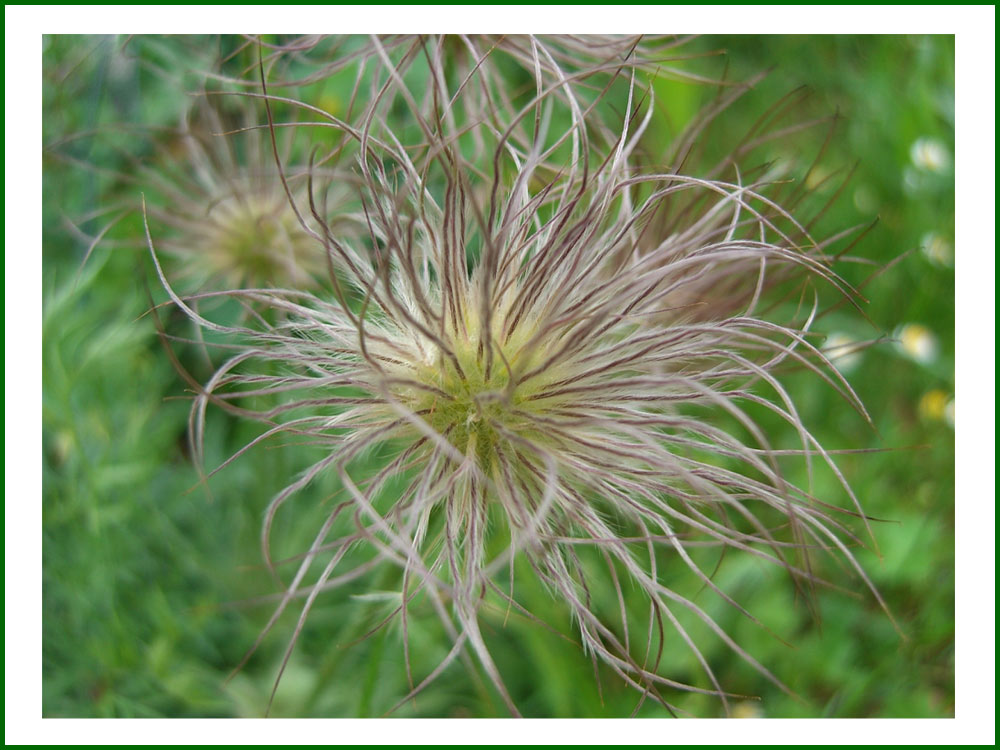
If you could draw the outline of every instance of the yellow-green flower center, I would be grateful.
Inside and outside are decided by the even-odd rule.
[[[216,230],[205,243],[205,252],[216,271],[241,282],[279,284],[306,283],[315,271],[322,270],[322,254],[315,251],[315,245],[302,229],[283,196],[277,197],[248,195],[224,199],[213,206],[210,216]]]
[[[415,368],[414,379],[420,386],[406,389],[403,401],[434,430],[465,456],[476,461],[482,471],[487,472],[492,468],[495,454],[511,435],[537,437],[538,428],[531,417],[552,406],[551,400],[536,398],[557,377],[557,368],[549,368],[543,372],[535,372],[547,355],[547,350],[531,339],[534,331],[520,331],[508,337],[503,337],[498,321],[491,341],[493,356],[487,356],[485,342],[480,340],[478,326],[467,320],[467,329],[450,340],[449,352],[439,352]]]

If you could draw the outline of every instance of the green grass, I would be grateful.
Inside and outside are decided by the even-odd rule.
[[[940,174],[914,167],[910,147],[920,138],[934,138],[954,153],[954,41],[952,37],[868,37],[740,37],[698,39],[697,49],[729,49],[728,77],[736,80],[768,67],[774,71],[717,122],[709,145],[736,143],[759,116],[791,90],[808,85],[814,94],[791,113],[792,120],[841,113],[823,165],[857,169],[818,231],[880,221],[851,253],[890,268],[865,287],[867,318],[843,308],[820,321],[821,329],[871,341],[907,322],[925,324],[939,340],[939,355],[926,365],[916,363],[887,342],[866,350],[849,379],[873,416],[874,431],[816,379],[792,374],[787,379],[806,422],[826,447],[889,449],[841,457],[840,465],[870,516],[881,555],[858,553],[907,637],[901,639],[872,597],[819,592],[819,626],[780,571],[730,553],[716,582],[795,647],[791,648],[704,594],[698,600],[745,648],[796,691],[801,701],[782,694],[717,641],[703,640],[705,654],[725,688],[763,700],[739,706],[768,716],[939,717],[954,716],[954,433],[939,412],[919,406],[928,392],[954,395],[954,271],[930,262],[918,247],[929,232],[954,242],[954,175],[948,166]],[[138,248],[98,249],[80,272],[85,245],[61,220],[94,210],[111,180],[49,157],[45,162],[43,278],[43,714],[50,717],[261,716],[295,617],[287,615],[242,672],[225,682],[268,618],[271,606],[237,604],[273,591],[259,554],[259,525],[268,499],[309,462],[309,455],[258,447],[201,489],[186,449],[187,389],[165,354],[148,310],[147,283],[159,294],[141,249],[141,223],[131,218],[116,228],[115,238]],[[398,576],[388,573],[319,600],[277,693],[272,713],[278,716],[378,716],[407,693],[398,623],[352,646],[391,609]],[[49,38],[44,52],[44,141],[118,120],[171,123],[182,108],[181,90],[142,68],[114,68],[114,39]],[[485,612],[483,630],[518,704],[527,716],[629,716],[637,697],[603,669],[598,691],[592,665],[578,647],[517,616]],[[401,716],[504,716],[504,706],[485,679],[456,661],[425,693],[399,710]],[[281,515],[274,535],[290,552],[298,550],[337,487],[327,478],[295,499],[295,512]],[[684,82],[657,83],[661,134],[675,132],[715,91]],[[445,657],[450,644],[426,603],[413,609],[410,637],[418,675]],[[208,424],[207,465],[214,466],[255,436],[255,428],[212,413]],[[572,634],[566,611],[521,570],[520,597],[538,616]],[[818,128],[761,149],[761,160],[807,158],[822,146],[827,131]],[[698,667],[686,649],[673,643],[662,657],[666,675],[697,680]],[[670,697],[695,716],[720,716],[718,701],[691,694]],[[118,170],[125,165],[120,152],[78,146],[77,158]],[[179,357],[197,378],[210,374],[194,349],[179,346]],[[188,333],[182,317],[164,311],[167,330]],[[596,607],[617,611],[613,593],[598,591]],[[846,266],[848,278],[861,282],[872,268]],[[832,478],[818,475],[817,492],[837,492]],[[638,715],[663,716],[663,710],[647,700]],[[722,59],[707,58],[700,67],[721,74]],[[136,55],[157,53],[155,43],[139,40]],[[682,578],[670,583],[694,596],[698,588]],[[832,563],[823,572],[840,581]]]

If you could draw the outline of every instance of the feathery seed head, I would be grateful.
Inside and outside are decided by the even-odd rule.
[[[583,649],[641,692],[666,704],[665,687],[726,695],[684,622],[688,614],[774,683],[781,684],[723,631],[701,605],[664,582],[663,565],[682,566],[717,597],[745,612],[713,579],[708,549],[732,549],[778,565],[806,589],[818,583],[809,559],[815,550],[832,550],[868,582],[847,546],[857,541],[842,519],[864,513],[830,456],[808,430],[779,377],[783,366],[810,370],[866,413],[844,378],[809,340],[816,308],[763,308],[775,278],[808,300],[815,285],[828,285],[851,297],[852,291],[831,269],[827,246],[767,196],[768,182],[639,170],[632,156],[651,111],[635,80],[641,66],[624,60],[587,70],[587,82],[631,76],[624,118],[613,126],[598,115],[601,96],[584,100],[578,73],[564,73],[556,54],[536,39],[509,40],[536,69],[534,96],[516,105],[507,98],[489,46],[455,84],[440,42],[418,40],[392,47],[375,38],[368,49],[371,101],[352,123],[326,113],[322,127],[336,132],[338,159],[350,152],[366,233],[338,233],[315,195],[326,180],[315,170],[305,196],[287,192],[302,230],[327,258],[334,298],[302,290],[232,290],[233,298],[279,312],[273,325],[229,327],[204,318],[160,276],[173,301],[200,324],[242,342],[194,401],[191,436],[199,453],[209,403],[267,425],[258,442],[286,432],[328,446],[327,454],[273,499],[264,524],[264,555],[285,592],[267,630],[299,595],[306,597],[298,629],[319,593],[363,575],[379,560],[398,565],[404,645],[408,610],[420,597],[430,602],[456,646],[414,693],[469,647],[513,713],[518,712],[480,629],[481,612],[490,607],[520,609],[513,561],[521,558],[571,614]],[[291,496],[325,470],[337,473],[341,497],[289,581],[281,576],[268,544],[274,517]],[[784,476],[788,456],[828,470],[851,502],[840,510]],[[709,684],[688,686],[661,673],[657,653],[671,638],[665,627],[698,659]],[[762,415],[787,424],[799,447],[775,449],[759,423]],[[402,145],[395,103],[402,102],[421,142]],[[614,590],[621,610],[608,618],[591,593]],[[343,572],[353,542],[367,541],[370,558]],[[420,59],[428,92],[407,88]],[[271,397],[277,404],[255,412],[250,397]],[[311,584],[305,578],[317,558],[328,564]],[[377,449],[382,460],[367,464],[359,459]]]

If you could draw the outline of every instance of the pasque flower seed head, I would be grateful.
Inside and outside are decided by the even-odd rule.
[[[417,42],[401,63],[376,39],[363,80],[376,95],[349,121],[263,88],[247,95],[267,103],[269,132],[280,131],[272,106],[300,107],[318,117],[309,127],[337,134],[337,158],[352,161],[366,236],[339,234],[318,200],[324,177],[315,171],[307,197],[287,189],[287,164],[276,157],[300,229],[328,260],[333,296],[305,290],[232,289],[227,295],[276,313],[271,325],[231,327],[208,319],[172,288],[149,237],[153,258],[173,302],[203,327],[231,337],[237,348],[195,398],[192,417],[193,446],[202,449],[206,409],[213,404],[267,428],[248,448],[282,433],[326,445],[325,455],[273,498],[264,522],[264,555],[284,591],[265,634],[289,606],[303,599],[296,639],[317,596],[388,564],[400,570],[398,608],[409,674],[408,615],[415,602],[428,601],[455,642],[441,664],[410,681],[415,694],[469,649],[513,713],[519,713],[481,628],[481,612],[492,606],[522,611],[514,562],[523,560],[572,616],[582,648],[636,689],[668,706],[671,688],[727,696],[686,623],[693,619],[777,685],[781,683],[723,630],[700,603],[665,583],[662,566],[684,567],[701,586],[745,612],[713,579],[703,548],[725,548],[779,565],[806,588],[820,582],[809,561],[813,550],[831,550],[868,583],[848,546],[856,541],[843,520],[864,513],[830,455],[811,434],[779,376],[783,366],[810,370],[864,414],[850,386],[809,338],[815,305],[781,319],[759,313],[772,276],[802,287],[829,286],[850,297],[852,291],[831,269],[826,246],[767,196],[768,184],[732,180],[637,168],[634,154],[653,107],[635,63],[619,56],[616,68],[567,73],[544,41],[518,38],[512,42],[536,71],[534,90],[514,104],[485,42],[468,43],[483,54],[455,83],[444,46]],[[339,477],[339,498],[290,578],[283,578],[268,544],[274,518],[290,497],[326,471]],[[781,465],[791,456],[833,473],[850,501],[842,510],[787,479]],[[661,648],[687,648],[700,664],[708,683],[690,686],[662,672]],[[614,127],[594,90],[598,73],[628,85],[624,109]],[[799,448],[772,448],[761,414],[789,425]],[[687,206],[682,223],[657,236],[672,200]],[[614,591],[621,609],[611,618],[594,601],[595,590]],[[713,288],[731,290],[737,277],[742,296],[713,300]],[[408,88],[419,60],[428,91]],[[349,552],[363,545],[369,554],[361,563]],[[404,145],[399,108],[410,117]],[[262,396],[275,405],[255,410]]]

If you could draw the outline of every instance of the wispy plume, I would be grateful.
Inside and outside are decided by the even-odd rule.
[[[664,584],[663,567],[683,568],[710,593],[755,620],[715,579],[707,551],[729,550],[780,566],[804,594],[827,583],[813,570],[813,556],[829,552],[879,599],[852,551],[866,515],[836,463],[804,423],[782,376],[791,369],[807,371],[843,396],[844,405],[867,419],[865,408],[811,333],[822,289],[856,302],[856,292],[833,270],[835,237],[822,239],[771,196],[785,185],[770,170],[743,170],[737,160],[697,174],[682,147],[658,168],[640,150],[656,105],[650,77],[672,69],[679,39],[442,37],[438,38],[307,39],[261,50],[258,67],[220,80],[245,86],[238,99],[260,105],[261,118],[248,131],[273,142],[274,184],[297,223],[284,231],[324,260],[329,290],[294,288],[235,287],[221,294],[268,313],[236,326],[206,318],[163,269],[157,233],[148,234],[153,261],[172,302],[203,328],[224,336],[226,359],[193,399],[191,436],[196,455],[203,455],[207,409],[216,407],[263,424],[263,433],[212,473],[255,446],[283,435],[325,446],[324,455],[271,500],[263,526],[263,555],[283,593],[261,640],[289,607],[300,612],[286,661],[318,596],[388,565],[399,569],[398,617],[411,690],[402,705],[458,658],[471,652],[514,716],[520,713],[481,628],[481,613],[491,607],[533,616],[517,595],[522,561],[572,616],[582,649],[646,697],[670,707],[671,690],[690,690],[729,699],[687,623],[693,620],[777,686],[783,683],[722,629],[699,601]],[[272,558],[270,532],[293,496],[323,474],[338,477],[338,498],[308,549],[290,563]],[[411,668],[408,627],[414,603],[428,602],[454,643],[444,660],[424,675]],[[354,77],[353,95],[334,112],[290,92],[345,71]],[[689,649],[705,674],[700,684],[686,684],[660,669],[662,651]],[[835,478],[839,501],[786,478],[792,459]],[[308,160],[279,148],[279,136],[290,131],[316,140]],[[336,194],[349,184],[353,233],[340,230]],[[620,606],[611,616],[593,601],[595,591],[612,591]],[[774,445],[767,422],[796,437],[796,446]]]

